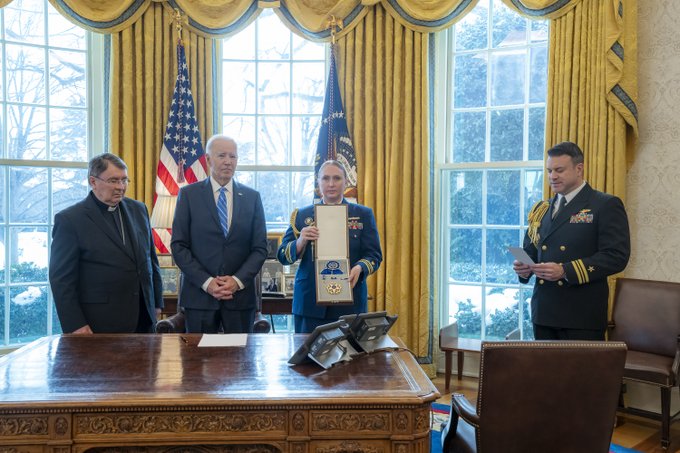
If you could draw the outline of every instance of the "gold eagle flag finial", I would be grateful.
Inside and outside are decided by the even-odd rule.
[[[331,42],[334,46],[337,31],[343,29],[343,23],[342,21],[337,19],[334,15],[331,15],[329,20],[328,20],[326,24],[328,29],[330,29],[331,37]]]
[[[173,18],[173,22],[177,31],[178,35],[178,43],[182,45],[182,35],[184,16],[181,11],[177,8],[175,8],[174,11]]]

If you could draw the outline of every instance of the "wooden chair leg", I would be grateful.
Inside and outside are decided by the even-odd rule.
[[[457,351],[457,372],[458,380],[462,380],[462,376],[464,363],[464,352],[462,351]]]
[[[448,392],[450,387],[450,382],[452,366],[452,351],[445,351],[445,392],[449,393]]]
[[[661,389],[661,416],[662,420],[661,441],[662,446],[664,450],[667,450],[670,444],[670,412],[671,388],[663,387]]]

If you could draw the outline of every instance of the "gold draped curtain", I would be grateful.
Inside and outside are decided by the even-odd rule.
[[[433,357],[433,313],[430,247],[430,161],[429,33],[449,27],[477,5],[478,0],[238,0],[49,0],[65,17],[90,30],[112,34],[111,148],[130,164],[135,186],[132,195],[150,206],[158,157],[176,71],[175,42],[177,37],[171,22],[171,9],[177,7],[188,17],[184,37],[193,92],[203,139],[214,133],[213,76],[219,49],[216,39],[236,33],[252,22],[263,8],[271,8],[293,32],[313,41],[329,40],[328,20],[332,16],[342,25],[338,35],[340,81],[350,130],[357,151],[360,201],[375,210],[384,252],[384,264],[369,285],[373,308],[399,313],[398,333],[419,358]],[[565,140],[576,141],[586,152],[586,178],[595,187],[623,197],[628,133],[637,131],[636,0],[501,0],[529,18],[551,19],[546,145]]]
[[[385,257],[376,277],[369,280],[369,293],[373,295],[372,308],[400,314],[395,333],[420,357],[431,356],[433,320],[430,286],[430,167],[428,124],[428,51],[429,35],[406,28],[382,6],[378,5],[365,15],[363,21],[338,41],[341,88],[350,130],[357,154],[359,177],[359,195],[362,202],[374,209]]]

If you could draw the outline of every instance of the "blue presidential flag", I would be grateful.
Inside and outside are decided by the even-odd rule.
[[[334,47],[332,45],[330,67],[325,96],[321,128],[319,134],[315,163],[315,198],[320,198],[320,194],[318,189],[317,178],[320,166],[327,160],[337,160],[342,164],[348,176],[347,186],[345,197],[356,203],[357,195],[357,163],[355,153],[348,129],[337,76]]]

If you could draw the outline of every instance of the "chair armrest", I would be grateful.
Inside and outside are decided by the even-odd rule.
[[[470,403],[464,395],[460,394],[452,394],[452,413],[454,410],[457,415],[468,423],[476,428],[479,427],[479,417],[476,412],[476,408]]]
[[[185,315],[183,312],[179,312],[165,319],[163,319],[157,322],[155,328],[156,333],[184,333],[186,329],[185,328]]]
[[[678,335],[676,339],[676,349],[674,359],[672,366],[672,371],[675,378],[675,385],[680,381],[680,377],[679,373],[680,369],[680,335]]]
[[[253,325],[253,333],[269,333],[271,329],[271,325],[268,319],[259,311],[255,312],[255,317]]]

